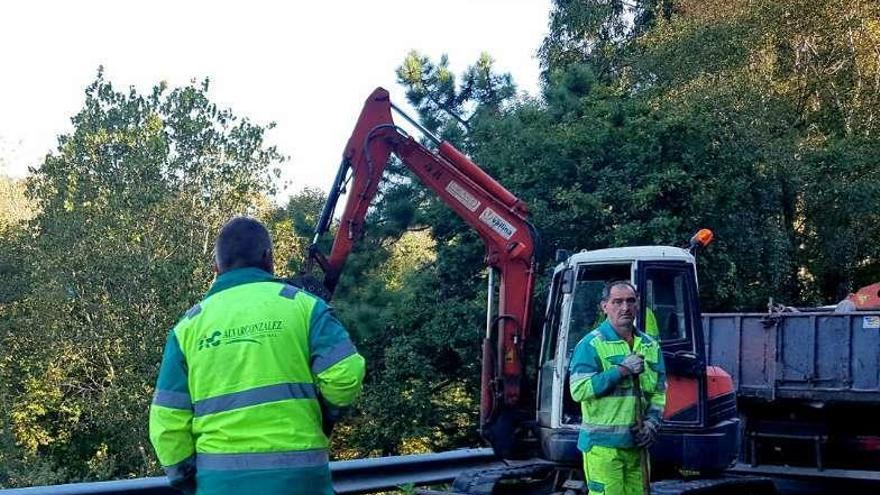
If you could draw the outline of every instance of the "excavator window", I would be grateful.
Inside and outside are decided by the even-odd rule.
[[[687,277],[685,271],[679,270],[649,269],[646,273],[645,293],[643,297],[645,308],[646,330],[648,334],[654,337],[658,337],[661,342],[666,344],[687,339],[687,325],[689,310],[687,293]]]
[[[607,264],[583,265],[579,267],[575,287],[572,296],[571,320],[569,325],[568,346],[568,354],[570,354],[581,338],[604,321],[605,317],[600,308],[602,291],[606,283],[616,280],[629,280],[631,276],[631,264]]]

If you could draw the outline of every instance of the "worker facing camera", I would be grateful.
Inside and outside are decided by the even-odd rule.
[[[600,305],[607,317],[599,327],[585,335],[575,348],[570,364],[570,386],[572,398],[581,404],[583,421],[577,447],[583,453],[584,471],[590,495],[619,495],[643,493],[647,482],[647,450],[656,440],[665,403],[665,369],[658,341],[635,328],[635,323],[639,310],[639,297],[636,288],[628,281],[609,282],[604,288]]]

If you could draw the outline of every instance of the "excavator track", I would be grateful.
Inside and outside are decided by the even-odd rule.
[[[771,479],[760,477],[722,477],[717,478],[686,480],[664,480],[651,483],[651,495],[773,495],[777,493],[774,483]]]
[[[421,490],[416,492],[421,495],[500,495],[504,494],[535,495],[549,493],[547,486],[552,492],[553,472],[559,467],[552,462],[539,461],[477,470],[467,471],[458,476],[453,483],[450,491]]]

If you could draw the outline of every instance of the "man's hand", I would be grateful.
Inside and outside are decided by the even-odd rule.
[[[336,423],[344,417],[348,413],[348,408],[337,407],[330,404],[319,395],[319,404],[321,408],[322,420],[322,430],[329,439],[331,435]]]
[[[196,492],[196,487],[195,468],[193,465],[191,468],[187,468],[182,476],[173,478],[170,476],[168,477],[170,485],[180,491],[185,495],[194,495]]]
[[[648,448],[656,442],[659,432],[659,425],[656,421],[650,420],[645,420],[639,429],[636,425],[631,429],[634,436],[634,440],[636,445],[641,448]]]
[[[643,357],[637,354],[630,354],[620,364],[621,369],[623,376],[638,375],[644,371],[644,361]]]

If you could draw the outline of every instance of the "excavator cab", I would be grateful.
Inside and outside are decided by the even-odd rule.
[[[604,284],[616,280],[629,280],[638,288],[641,302],[637,327],[660,340],[668,375],[667,404],[659,441],[652,449],[652,466],[655,471],[672,470],[696,474],[722,471],[734,461],[738,450],[739,429],[732,381],[722,370],[706,367],[698,298],[695,258],[688,250],[667,246],[646,246],[585,251],[570,256],[556,267],[551,284],[545,317],[539,363],[537,424],[543,455],[554,462],[576,464],[581,462],[581,455],[576,446],[581,417],[580,405],[571,399],[568,376],[569,361],[577,343],[605,319],[599,305]]]

